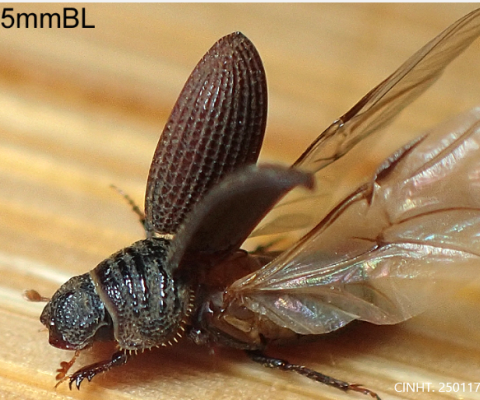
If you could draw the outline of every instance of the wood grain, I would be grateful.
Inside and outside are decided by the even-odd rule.
[[[264,61],[270,92],[269,120],[263,159],[293,161],[322,130],[415,51],[452,22],[475,7],[469,4],[122,4],[106,5],[84,4],[88,24],[95,24],[95,29],[0,28],[0,221],[0,399],[217,399],[344,399],[365,398],[358,394],[346,394],[302,379],[252,365],[241,353],[224,349],[209,350],[184,343],[174,348],[145,353],[119,369],[97,378],[79,391],[69,391],[65,385],[54,390],[55,368],[71,354],[50,347],[38,319],[43,305],[22,300],[22,290],[33,287],[48,296],[69,277],[90,270],[107,255],[143,236],[142,228],[121,197],[108,187],[113,183],[142,203],[147,173],[158,136],[179,91],[197,61],[219,37],[239,29],[255,43]],[[404,393],[394,390],[397,382],[433,383],[438,391],[440,382],[480,382],[479,285],[472,285],[451,301],[397,327],[355,326],[343,333],[322,338],[318,342],[273,350],[279,355],[342,379],[362,383],[380,393],[383,399],[480,399],[480,393]],[[389,139],[402,142],[450,116],[480,104],[479,46],[477,42],[445,75],[431,91],[409,109],[392,129]],[[14,12],[59,12],[63,4],[13,4]],[[96,360],[109,351],[105,347],[86,353],[80,363]],[[363,162],[376,162],[374,150]]]

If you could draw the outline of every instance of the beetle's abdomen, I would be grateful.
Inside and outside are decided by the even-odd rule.
[[[115,338],[122,348],[132,350],[149,348],[167,343],[177,335],[189,307],[189,290],[180,282],[174,282],[172,275],[164,266],[169,241],[164,239],[149,239],[139,241],[113,255],[98,265],[91,273],[97,291],[112,319]]]

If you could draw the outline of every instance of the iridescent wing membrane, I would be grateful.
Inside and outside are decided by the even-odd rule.
[[[302,334],[319,334],[335,330],[356,318],[378,324],[392,324],[410,318],[426,308],[434,294],[453,290],[479,273],[480,257],[480,109],[475,109],[451,122],[436,128],[420,139],[407,145],[388,159],[369,180],[338,190],[345,182],[327,180],[327,176],[340,176],[336,166],[353,146],[388,123],[407,105],[430,86],[441,74],[445,67],[480,34],[480,11],[476,10],[456,22],[415,54],[393,74],[370,92],[354,107],[325,131],[294,164],[295,168],[316,172],[319,191],[315,197],[314,228],[297,243],[259,271],[236,281],[227,292],[252,310],[265,316],[277,324]],[[261,225],[256,234],[276,233],[282,230],[282,221],[294,219],[292,210],[301,208],[302,202],[314,203],[309,198],[298,200],[292,207],[281,205],[271,224]]]
[[[310,194],[288,197],[277,205],[252,234],[256,236],[280,233],[302,228],[311,228],[319,221],[343,198],[357,187],[366,182],[374,171],[364,174],[363,181],[352,182],[350,173],[359,166],[354,164],[355,160],[344,156],[357,144],[370,135],[383,133],[382,129],[390,122],[407,106],[431,86],[441,75],[445,68],[475,40],[480,33],[480,11],[476,10],[454,23],[413,55],[391,75],[368,93],[350,110],[334,122],[314,141],[294,164],[295,168],[316,173],[316,191],[314,195]]]

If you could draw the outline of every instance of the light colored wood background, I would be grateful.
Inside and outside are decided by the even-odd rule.
[[[122,368],[100,377],[80,390],[70,392],[65,385],[53,390],[55,368],[71,354],[50,347],[37,319],[44,305],[25,302],[20,295],[25,288],[34,288],[48,296],[70,276],[88,271],[110,253],[142,237],[142,229],[122,199],[108,187],[113,182],[141,203],[150,160],[163,124],[185,79],[204,52],[221,36],[240,29],[255,43],[263,58],[268,77],[270,93],[270,114],[263,158],[291,162],[331,122],[421,46],[462,15],[475,8],[470,4],[378,4],[360,5],[332,4],[170,4],[102,5],[86,4],[87,23],[96,25],[96,29],[0,29],[0,399],[219,399],[344,399],[365,398],[358,394],[346,394],[299,378],[253,365],[241,353],[224,349],[209,350],[186,343],[171,349],[146,353]],[[438,307],[398,327],[357,326],[342,334],[325,337],[314,343],[275,350],[277,354],[342,379],[362,383],[378,391],[384,399],[480,399],[480,393],[396,393],[395,382],[432,382],[438,391],[440,382],[480,382],[480,290],[472,285],[445,306]],[[480,46],[477,42],[448,72],[430,94],[412,106],[391,131],[399,143],[448,117],[480,103]],[[14,4],[15,12],[59,12],[63,5]],[[101,356],[92,351],[81,360],[92,362]]]

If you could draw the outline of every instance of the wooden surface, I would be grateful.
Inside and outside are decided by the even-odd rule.
[[[239,29],[255,43],[264,61],[270,88],[270,113],[263,159],[291,162],[335,118],[343,113],[415,51],[452,22],[475,7],[469,4],[305,5],[275,4],[182,4],[86,5],[87,24],[95,24],[96,29],[1,29],[0,50],[0,384],[0,399],[217,399],[366,399],[360,394],[346,394],[299,378],[253,365],[241,353],[224,349],[211,350],[184,343],[174,348],[146,353],[123,367],[95,379],[78,391],[69,391],[65,385],[54,390],[54,374],[59,362],[70,358],[70,353],[50,347],[38,319],[43,304],[28,303],[21,298],[22,290],[32,287],[49,297],[68,277],[86,272],[112,252],[142,237],[142,228],[121,197],[108,187],[113,182],[142,204],[147,171],[162,126],[188,74],[206,50],[221,36]],[[437,391],[441,382],[480,382],[480,289],[473,284],[451,301],[397,327],[356,326],[342,334],[322,338],[319,342],[279,349],[274,353],[342,379],[358,382],[378,391],[384,399],[480,399],[480,393],[397,392],[396,382],[431,383]],[[392,129],[392,136],[402,142],[452,115],[480,104],[480,45],[476,42],[427,96],[416,102]],[[63,5],[14,5],[15,12],[59,12]],[[96,360],[102,356],[96,351],[86,354],[80,363]],[[365,158],[375,160],[374,151]]]

